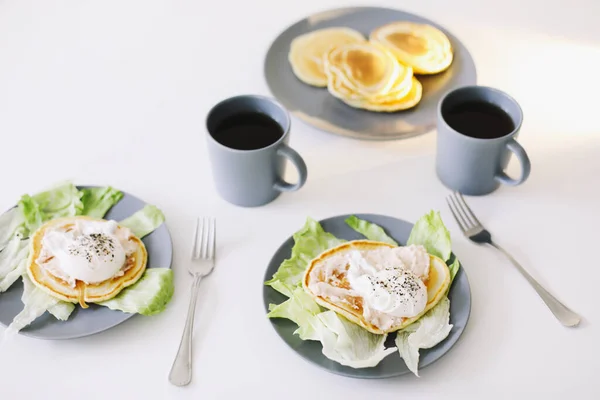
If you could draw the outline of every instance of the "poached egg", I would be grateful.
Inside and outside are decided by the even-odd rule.
[[[349,265],[347,277],[351,289],[363,298],[363,307],[395,317],[413,317],[422,312],[427,303],[427,288],[422,278],[429,272],[429,258],[424,248],[415,246],[410,248],[399,247],[394,249],[384,249],[372,251],[378,255],[374,260],[369,253],[363,254],[358,251],[352,251],[348,256]],[[405,259],[412,256],[412,264],[405,264],[397,253],[403,254]],[[420,272],[421,276],[417,275],[416,271]]]
[[[115,221],[103,221],[75,220],[74,223],[61,226],[52,227],[46,231],[42,239],[42,251],[37,260],[38,264],[43,265],[50,273],[74,286],[76,281],[81,281],[87,284],[93,284],[103,282],[121,274],[126,261],[127,256],[135,250],[128,240],[131,233],[128,228],[119,228]]]

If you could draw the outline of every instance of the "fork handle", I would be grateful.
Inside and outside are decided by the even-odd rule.
[[[581,319],[581,317],[563,304],[551,294],[534,279],[507,251],[495,243],[491,242],[489,244],[505,255],[536,291],[557,319],[564,325],[570,327],[578,325]]]
[[[196,302],[200,285],[199,285],[202,277],[198,275],[194,277],[191,289],[191,296],[185,325],[178,351],[171,369],[169,376],[170,383],[177,386],[184,386],[190,383],[192,378],[192,343],[194,319],[195,314]]]

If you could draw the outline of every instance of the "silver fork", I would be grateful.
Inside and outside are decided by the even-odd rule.
[[[192,340],[194,320],[196,301],[198,296],[198,292],[202,278],[210,274],[214,268],[216,252],[216,220],[213,218],[202,218],[202,222],[199,217],[197,221],[192,249],[191,260],[188,270],[193,277],[190,302],[185,325],[179,348],[169,375],[169,381],[176,386],[184,386],[190,383],[192,378]]]
[[[493,241],[490,232],[483,227],[481,223],[476,217],[463,198],[462,194],[454,192],[446,198],[449,207],[457,223],[464,235],[472,241],[478,244],[487,244],[502,252],[532,286],[558,320],[564,325],[569,327],[578,325],[581,319],[581,317],[564,305],[538,283],[509,253]]]

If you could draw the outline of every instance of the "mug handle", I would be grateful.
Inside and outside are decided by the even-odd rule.
[[[509,177],[505,172],[501,171],[494,178],[501,183],[511,186],[519,185],[526,181],[530,174],[531,166],[529,158],[526,152],[522,146],[515,140],[511,138],[506,145],[508,150],[510,150],[516,157],[519,161],[521,165],[521,170],[522,170],[520,178],[516,179]]]
[[[280,177],[274,185],[274,189],[283,192],[295,191],[301,188],[307,180],[307,168],[305,163],[301,156],[293,149],[284,143],[281,143],[277,151],[277,155],[285,157],[292,163],[297,170],[299,177],[298,182],[294,184],[286,182]]]

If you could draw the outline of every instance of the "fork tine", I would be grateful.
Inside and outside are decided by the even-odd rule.
[[[474,222],[474,224],[481,226],[481,222],[477,219],[475,215],[466,202],[462,194],[458,193],[459,204],[460,203],[462,203],[465,207],[466,208],[465,212]]]
[[[462,204],[466,204],[463,197],[462,201],[461,199],[458,192],[454,192],[454,197],[463,217],[464,217],[469,226],[475,226],[478,224],[471,217],[471,213],[465,209],[467,208]]]
[[[192,252],[191,256],[193,260],[199,257],[198,253],[199,251],[199,247],[198,242],[199,238],[200,222],[200,218],[197,218],[195,229],[195,232],[192,247]]]
[[[461,219],[461,220],[466,231],[473,227],[473,225],[469,219],[467,217],[460,206],[459,207],[459,202],[457,198],[456,193],[453,193],[450,197],[455,209],[455,210]]]
[[[456,220],[457,224],[463,233],[463,235],[466,231],[466,226],[460,215],[460,213],[455,208],[454,201],[451,195],[450,195],[446,197],[446,201],[455,220]]]
[[[208,242],[210,235],[210,226],[207,218],[203,216],[203,228],[204,226],[203,233],[201,243],[201,258],[207,258],[208,256]]]
[[[205,234],[206,228],[206,224],[205,224],[203,219],[198,218],[200,222],[200,232],[198,240],[198,249],[197,258],[201,258],[202,256],[202,246],[204,239],[203,239]]]
[[[210,231],[210,244],[208,248],[208,258],[212,260],[215,256],[216,238],[216,220],[215,218],[211,218]]]

